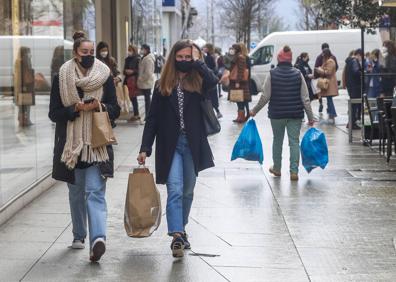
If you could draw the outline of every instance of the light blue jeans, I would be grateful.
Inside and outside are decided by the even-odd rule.
[[[167,194],[168,192],[166,212],[167,214],[168,234],[171,235],[174,233],[180,233],[185,231],[185,226],[187,225],[193,199],[194,188],[196,183],[196,176],[191,152],[187,138],[183,133],[179,137],[173,158],[167,182]]]
[[[94,165],[85,169],[75,169],[75,184],[68,183],[69,193],[69,199],[73,228],[73,233],[74,239],[83,240],[87,235],[87,215],[88,217],[90,246],[96,238],[102,238],[106,239],[106,231],[107,207],[105,198],[106,182],[102,177],[98,166]]]

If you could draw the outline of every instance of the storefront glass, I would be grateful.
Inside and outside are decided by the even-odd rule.
[[[72,36],[75,30],[84,30],[89,38],[95,40],[95,12],[93,0],[0,0],[0,169],[0,207],[31,184],[51,171],[53,140],[55,127],[48,118],[49,96],[52,78],[57,74],[61,65],[72,56]]]

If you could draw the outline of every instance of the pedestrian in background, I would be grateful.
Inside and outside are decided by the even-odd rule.
[[[104,63],[109,67],[114,80],[114,84],[116,85],[120,82],[122,81],[116,60],[110,55],[108,43],[102,41],[98,43],[96,50],[96,58],[98,59]]]
[[[327,97],[327,102],[329,122],[335,123],[335,119],[337,115],[333,100],[333,97],[338,96],[338,85],[336,75],[336,71],[337,67],[336,63],[332,57],[330,49],[325,48],[322,53],[323,59],[323,63],[321,67],[315,68],[315,73],[316,71],[318,77],[328,80],[328,87],[320,89],[320,97]]]
[[[145,99],[145,115],[147,116],[150,108],[151,98],[151,92],[154,85],[154,79],[155,59],[154,55],[150,52],[150,46],[144,43],[141,47],[140,54],[142,58],[139,64],[139,72],[138,76],[137,85],[141,93]]]
[[[215,50],[213,44],[207,43],[203,48],[204,55],[204,59],[205,63],[208,67],[210,69],[217,75],[217,70],[215,58]],[[223,116],[222,115],[219,109],[219,99],[217,91],[217,84],[216,86],[211,89],[210,89],[208,94],[212,103],[212,105],[217,114],[217,118],[221,118]]]
[[[303,76],[300,71],[292,66],[292,52],[289,46],[284,46],[279,52],[277,56],[278,64],[276,68],[272,69],[266,78],[263,87],[263,92],[257,104],[251,111],[251,115],[254,116],[269,102],[268,115],[270,119],[273,133],[273,143],[272,147],[273,161],[273,166],[269,168],[270,173],[277,177],[281,177],[282,154],[284,134],[286,128],[288,136],[290,151],[290,178],[293,182],[298,180],[299,160],[300,155],[299,140],[300,131],[304,114],[304,108],[308,117],[309,125],[313,125],[314,119],[309,97],[309,92]]]
[[[210,167],[214,166],[212,153],[207,138],[203,123],[202,109],[200,104],[210,89],[216,86],[218,79],[200,58],[200,52],[190,40],[180,40],[173,47],[166,62],[159,82],[155,87],[152,104],[145,124],[140,152],[138,159],[139,164],[144,164],[147,157],[151,156],[154,140],[156,140],[156,154],[155,159],[156,183],[167,185],[167,201],[166,214],[168,226],[168,235],[172,236],[171,250],[174,257],[182,257],[185,249],[190,249],[186,228],[193,199],[194,189],[198,172]]]
[[[14,99],[15,104],[18,106],[18,123],[19,127],[27,127],[33,125],[30,117],[31,107],[35,105],[35,72],[32,66],[32,59],[31,50],[29,47],[21,46],[18,51],[16,60],[15,61],[14,74],[16,83],[14,91],[15,92]]]
[[[248,56],[246,48],[244,49],[241,48],[241,44],[236,43],[232,45],[231,55],[233,53],[233,60],[231,64],[230,82],[229,89],[232,90],[242,89],[244,102],[237,102],[238,113],[237,118],[232,122],[243,123],[248,120],[249,116],[249,102],[251,102],[251,97],[249,87],[249,80],[248,60]]]
[[[354,52],[352,57],[347,58],[345,65],[345,76],[346,86],[348,94],[351,99],[361,99],[361,95],[362,89],[361,85],[362,81],[361,73],[362,71],[362,60],[363,54],[362,49],[358,49],[354,51]],[[356,124],[357,120],[360,120],[361,110],[361,103],[354,103],[350,106],[352,107],[352,112],[350,113],[352,118],[352,129],[362,129]],[[347,128],[350,126],[347,124]]]
[[[125,77],[124,80],[124,85],[127,85],[130,101],[131,99],[134,115],[128,120],[133,121],[140,120],[139,109],[137,99],[138,92],[137,81],[139,71],[139,67],[140,57],[138,53],[138,48],[133,45],[128,45],[128,55],[125,59],[124,64],[124,68],[123,72]]]
[[[305,81],[308,89],[310,101],[314,100],[315,99],[313,91],[312,86],[313,73],[311,68],[308,63],[309,61],[309,57],[308,53],[304,52],[300,54],[300,55],[297,59],[295,65],[296,68],[299,69],[304,78]]]
[[[224,57],[221,52],[221,50],[220,48],[216,48],[215,51],[217,55],[217,59],[216,61],[218,73],[219,80],[223,75],[225,70]],[[220,81],[218,84],[218,95],[220,99],[223,95],[222,94],[222,89]]]
[[[381,84],[381,78],[378,74],[381,72],[381,68],[379,60],[380,60],[380,50],[378,49],[374,49],[371,53],[371,63],[372,64],[367,67],[367,72],[370,74],[374,74],[374,76],[368,76],[368,80],[367,87],[368,85],[368,90],[367,94],[369,98],[375,98],[379,97],[382,89]]]
[[[322,53],[317,56],[314,67],[315,69],[321,67],[323,64],[323,50],[325,49],[329,49],[330,48],[328,43],[323,43],[321,46]],[[319,113],[322,113],[323,111],[323,101],[321,97],[319,97]],[[332,54],[331,53],[331,57],[334,61],[336,66],[336,72],[338,69],[338,63],[336,57]],[[314,78],[318,78],[319,77],[317,73],[314,72]],[[329,106],[327,106],[327,113],[329,113]]]
[[[155,71],[154,71],[157,76],[157,79],[159,79],[161,71],[162,71],[163,66],[165,62],[165,58],[160,54],[158,54],[154,53],[155,57]]]
[[[382,87],[383,93],[385,97],[392,97],[395,85],[396,62],[396,48],[394,42],[390,40],[386,40],[383,44],[382,50],[382,54],[384,58],[384,64],[382,67],[382,72],[386,74],[382,76]]]
[[[85,239],[87,235],[87,216],[88,218],[90,254],[90,261],[98,261],[105,252],[107,211],[105,196],[106,186],[106,179],[113,176],[114,171],[113,162],[114,155],[112,146],[91,147],[92,135],[92,124],[93,112],[98,110],[100,102],[103,109],[107,111],[111,120],[115,120],[119,116],[120,110],[117,101],[113,77],[108,66],[94,57],[94,43],[87,39],[76,34],[74,38],[73,53],[74,57],[61,66],[59,74],[54,77],[51,92],[49,110],[49,118],[56,123],[53,165],[52,175],[54,179],[67,182],[69,190],[69,199],[73,229],[73,236],[72,249],[81,249],[85,248]]]

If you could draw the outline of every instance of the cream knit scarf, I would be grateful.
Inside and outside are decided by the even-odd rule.
[[[102,62],[95,58],[93,66],[85,76],[82,73],[74,59],[72,59],[63,64],[59,71],[60,95],[62,102],[65,107],[71,106],[81,101],[78,94],[76,87],[80,87],[84,92],[84,97],[90,96],[101,101],[103,93],[103,86],[110,74],[110,69]],[[91,147],[92,130],[92,123],[93,111],[86,112],[80,110],[80,115],[73,121],[68,121],[67,126],[66,141],[60,161],[64,162],[69,169],[74,169],[78,161],[79,156],[81,155],[81,161],[89,163],[108,161],[109,157],[105,146],[94,148]]]

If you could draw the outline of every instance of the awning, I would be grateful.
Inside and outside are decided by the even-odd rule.
[[[387,7],[396,7],[396,1],[392,0],[378,0],[375,2],[378,2],[380,6]]]

